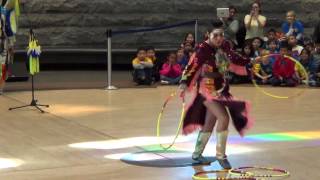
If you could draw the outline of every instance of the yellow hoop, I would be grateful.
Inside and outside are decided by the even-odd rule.
[[[287,99],[298,96],[302,94],[303,94],[303,93],[305,89],[296,94],[297,95],[291,96],[280,96],[272,94],[266,91],[258,85],[254,79],[253,77],[252,80],[252,81],[255,87],[264,94],[271,97],[279,99]],[[284,57],[289,59],[294,62],[303,70],[304,74],[306,74],[306,81],[308,84],[309,80],[308,74],[306,70],[301,63],[292,57],[288,56],[285,55]],[[269,54],[271,55],[262,56],[262,58],[264,58],[277,55],[279,54]]]
[[[173,92],[175,93],[171,93],[169,97],[167,98],[162,107],[161,111],[158,116],[157,123],[157,136],[159,143],[160,146],[166,151],[170,149],[175,143],[179,135],[180,131],[182,127],[183,122],[185,113],[185,104],[184,97],[182,97],[182,107],[180,119],[178,127],[174,138],[172,142],[169,146],[164,146],[164,145],[160,143],[160,124],[162,117],[164,111],[168,102],[174,97],[177,95],[177,92]]]

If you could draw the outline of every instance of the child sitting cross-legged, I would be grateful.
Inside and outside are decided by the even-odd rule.
[[[137,51],[137,57],[134,59],[133,59],[132,63],[134,71],[133,74],[133,80],[139,85],[151,85],[152,81],[152,70],[153,64],[151,59],[147,57],[146,51],[145,48],[139,48]]]
[[[287,57],[289,54],[289,46],[287,42],[288,41],[282,41],[281,44],[280,51],[280,55],[276,57],[276,59],[274,63],[272,71],[273,71],[273,77],[271,81],[272,85],[275,86],[279,86],[283,85],[284,86],[293,87],[297,85],[298,84],[298,80],[295,73],[295,62],[286,57],[285,58],[285,54]]]
[[[177,57],[175,52],[170,52],[167,57],[167,58],[166,62],[163,65],[161,70],[160,71],[161,84],[171,85],[176,84],[178,84],[181,78],[182,72],[181,66],[177,63]]]
[[[272,74],[273,63],[272,62],[268,56],[263,56],[260,61],[254,65],[253,71],[254,75],[254,80],[259,84],[271,84]]]

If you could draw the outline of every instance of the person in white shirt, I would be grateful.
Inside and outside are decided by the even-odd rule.
[[[264,28],[266,24],[267,19],[265,16],[261,15],[260,16],[261,10],[261,4],[258,2],[254,2],[251,7],[252,8],[250,14],[246,15],[244,19],[244,21],[246,29],[246,36],[245,38],[246,40],[251,39],[257,37],[263,39],[264,35]]]

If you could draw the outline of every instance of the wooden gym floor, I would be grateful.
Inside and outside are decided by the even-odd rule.
[[[40,91],[36,92],[36,96],[40,103],[49,104],[50,108],[45,110],[49,113],[42,114],[33,108],[26,108],[8,112],[9,107],[24,105],[30,102],[30,92],[8,92],[0,98],[0,179],[7,180],[121,180],[129,179],[134,180],[146,179],[151,180],[188,180],[200,167],[149,167],[133,165],[119,160],[124,157],[133,161],[153,160],[155,164],[167,154],[148,153],[134,154],[144,150],[157,149],[157,139],[155,135],[156,119],[163,101],[177,87],[168,86],[155,88],[123,89],[108,92],[101,89],[62,90]],[[241,87],[237,86],[232,88],[233,95],[252,101],[252,114],[256,120],[255,126],[248,132],[248,136],[243,139],[238,136],[231,125],[227,153],[233,167],[256,165],[283,168],[291,172],[291,180],[320,180],[320,160],[319,156],[320,148],[320,89],[306,89],[303,95],[291,99],[281,100],[266,96],[253,87]],[[176,105],[176,109],[172,107],[167,113],[161,125],[162,131],[161,142],[170,142],[178,123],[178,117],[179,103],[173,101]],[[180,137],[174,149],[184,153],[167,153],[174,162],[175,156],[190,156],[195,142],[195,134],[187,137]],[[293,95],[304,89],[296,88],[268,88],[267,90],[276,94]],[[214,156],[214,136],[204,154]],[[208,170],[221,168],[214,162],[211,166],[203,167]]]

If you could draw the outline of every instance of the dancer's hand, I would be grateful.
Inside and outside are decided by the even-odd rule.
[[[179,86],[179,91],[178,89],[179,92],[179,94],[182,98],[184,96],[187,89],[187,85],[185,83],[181,83]]]

